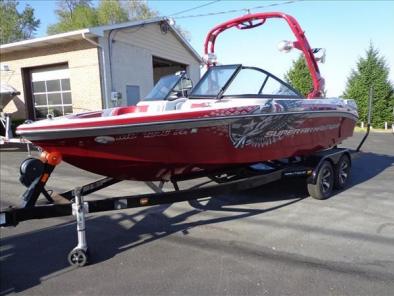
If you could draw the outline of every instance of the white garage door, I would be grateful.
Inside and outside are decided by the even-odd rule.
[[[62,65],[64,66],[48,67],[31,70],[32,91],[35,113],[35,119],[41,119],[46,118],[48,114],[55,116],[60,116],[72,113],[72,102],[69,73],[68,65]]]

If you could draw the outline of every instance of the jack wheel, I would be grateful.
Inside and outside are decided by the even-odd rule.
[[[337,189],[344,189],[346,186],[350,176],[351,166],[351,162],[350,158],[347,154],[343,154],[345,155],[342,155],[335,168],[335,176],[334,187]]]
[[[307,184],[307,188],[310,195],[312,197],[316,199],[322,200],[327,198],[331,196],[334,185],[334,171],[332,165],[329,161],[324,161],[317,174],[316,184]]]
[[[82,267],[86,265],[88,261],[88,258],[87,251],[86,251],[82,249],[74,249],[69,253],[68,257],[68,261],[70,264],[70,265],[78,267]]]
[[[41,176],[44,170],[44,163],[38,159],[36,158],[27,158],[21,163],[20,168],[20,182],[27,187],[29,187],[35,180]]]

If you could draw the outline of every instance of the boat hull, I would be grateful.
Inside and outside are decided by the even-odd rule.
[[[61,153],[65,161],[77,167],[94,173],[119,179],[140,180],[169,180],[174,177],[190,177],[202,171],[206,173],[212,172],[221,168],[305,155],[337,145],[345,138],[352,136],[357,116],[348,112],[340,112],[334,111],[321,111],[263,114],[252,114],[241,116],[233,116],[210,118],[197,121],[181,122],[173,122],[168,124],[140,127],[132,126],[112,134],[110,130],[106,132],[102,130],[100,135],[64,138],[60,140],[36,140],[35,144],[49,152],[56,151]]]

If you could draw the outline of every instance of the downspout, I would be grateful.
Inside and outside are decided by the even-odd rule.
[[[114,91],[113,84],[112,64],[112,56],[113,38],[112,33],[114,32],[118,32],[116,31],[120,29],[110,29],[108,33],[108,40],[107,38],[108,45],[107,43],[108,48],[109,64],[109,72],[111,88],[111,92],[113,92]]]
[[[103,75],[104,85],[104,109],[107,109],[109,100],[108,95],[107,83],[106,64],[104,50],[102,46],[94,40],[87,38],[84,32],[82,34],[82,38],[92,44],[96,46],[99,50],[101,54],[102,60]]]

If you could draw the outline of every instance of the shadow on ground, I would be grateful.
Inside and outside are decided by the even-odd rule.
[[[351,181],[348,188],[351,187],[356,186],[361,183],[363,183],[369,180],[378,175],[383,171],[388,168],[394,165],[394,156],[390,155],[376,154],[375,153],[363,152],[352,161],[352,172]]]
[[[248,218],[293,205],[308,196],[305,183],[302,179],[292,179],[277,182],[246,192],[189,202],[191,208],[175,216],[168,216],[164,211],[172,205],[163,205],[146,208],[130,215],[120,211],[115,215],[106,215],[89,218],[87,223],[88,233],[88,240],[92,254],[92,265],[108,260],[120,253],[168,236],[177,233],[188,234],[188,230],[198,226]],[[0,258],[1,286],[0,294],[4,295],[13,292],[20,292],[40,284],[42,278],[50,276],[56,276],[70,270],[67,261],[66,256],[76,243],[76,228],[74,223],[67,223],[43,229],[1,239],[1,254]],[[384,170],[394,164],[394,157],[369,153],[364,153],[354,160],[354,168],[350,186],[356,186],[378,175]],[[276,201],[275,206],[262,209],[254,209],[243,205]],[[210,211],[210,219],[198,214],[205,211]],[[126,228],[120,224],[126,220],[133,226]],[[342,233],[333,233],[333,235],[345,235]],[[364,239],[373,240],[372,236]],[[226,212],[225,216],[219,212]],[[95,245],[100,247],[95,250]]]
[[[27,143],[8,143],[0,145],[0,153],[13,152],[24,152],[28,153],[28,147]],[[39,150],[36,147],[31,144],[30,145],[31,152],[35,152]]]

